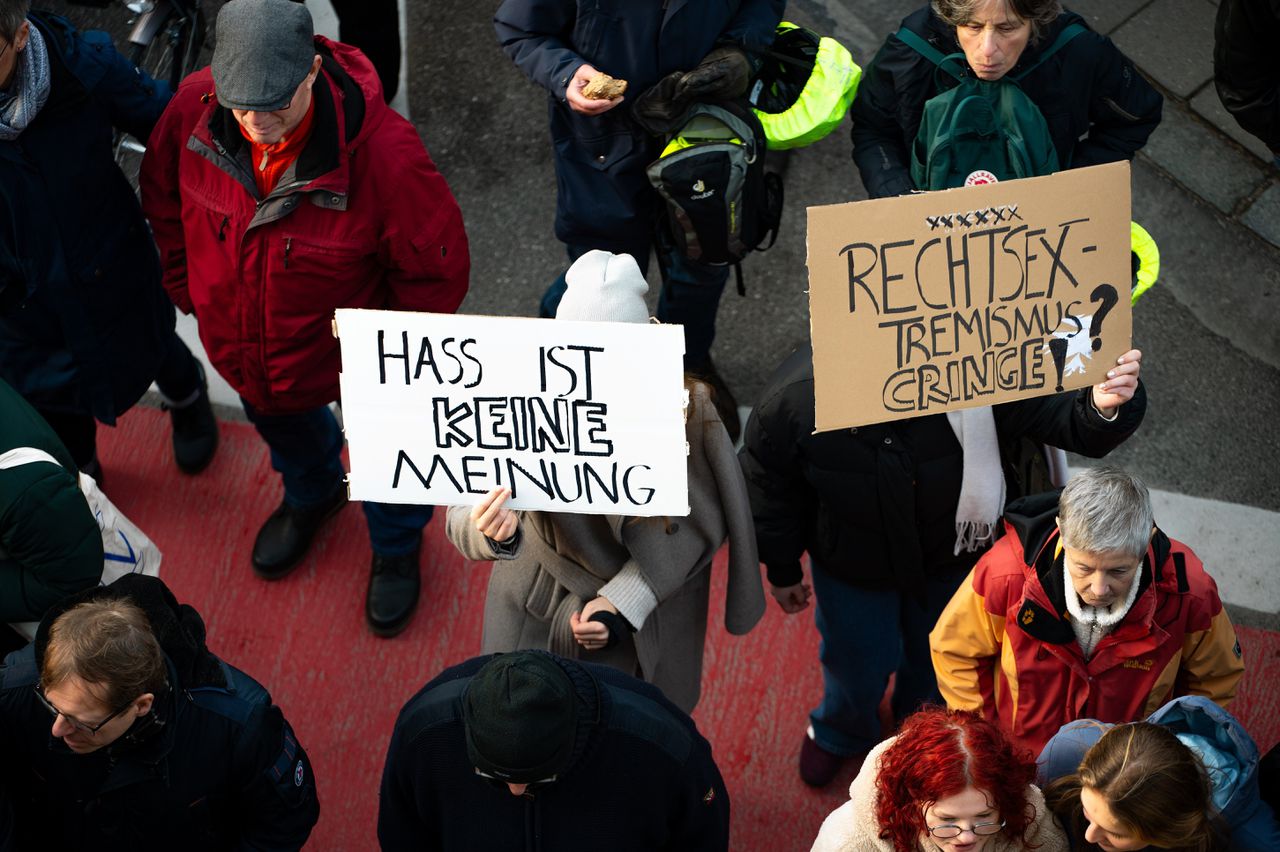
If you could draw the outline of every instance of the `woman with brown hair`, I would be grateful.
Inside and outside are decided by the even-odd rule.
[[[1222,708],[1200,696],[1185,696],[1167,704],[1146,720],[1114,726],[1087,719],[1067,725],[1049,741],[1040,757],[1038,771],[1048,804],[1080,849],[1119,852],[1154,849],[1184,852],[1272,852],[1280,848],[1280,829],[1272,812],[1259,796],[1257,774],[1258,750],[1241,725]]]

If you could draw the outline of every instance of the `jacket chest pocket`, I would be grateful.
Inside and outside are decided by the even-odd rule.
[[[314,308],[343,306],[357,299],[366,290],[376,285],[380,279],[375,248],[353,241],[319,240],[313,237],[285,234],[272,234],[270,241],[270,256],[267,261],[272,288],[285,304],[273,306],[287,310],[305,305]]]
[[[617,16],[608,10],[608,4],[598,0],[587,0],[580,3],[572,37],[575,50],[593,64],[600,59],[600,51],[617,22]]]

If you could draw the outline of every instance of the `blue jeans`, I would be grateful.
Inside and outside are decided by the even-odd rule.
[[[337,489],[343,488],[344,469],[340,458],[343,442],[341,430],[332,412],[325,406],[294,414],[269,415],[258,412],[243,397],[241,402],[248,417],[269,447],[272,466],[282,477],[286,504],[298,508],[316,506],[331,498]],[[432,517],[433,506],[363,502],[362,507],[368,526],[373,552],[385,556],[397,556],[411,553],[419,546],[423,529]]]
[[[665,271],[667,283],[659,295],[656,316],[663,323],[679,324],[684,327],[686,348],[685,366],[694,368],[701,367],[708,362],[715,335],[715,323],[718,306],[729,272],[729,267],[711,266],[690,261],[672,247],[664,246],[659,252],[659,262]],[[541,300],[540,317],[553,318],[567,286],[563,272],[548,288]],[[650,246],[646,244],[626,252],[636,259],[642,273],[647,274]],[[572,263],[592,247],[571,245],[566,248]]]
[[[901,720],[925,703],[941,703],[930,655],[928,636],[945,606],[969,572],[965,568],[928,576],[923,598],[896,590],[871,590],[855,587],[835,578],[813,564],[812,579],[816,601],[815,621],[821,637],[820,651],[824,688],[822,703],[809,715],[817,745],[834,754],[850,757],[867,752],[882,739],[878,708],[891,674],[897,674],[892,702],[893,715]]]

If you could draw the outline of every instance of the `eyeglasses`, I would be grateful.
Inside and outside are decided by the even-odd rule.
[[[966,829],[958,825],[946,824],[928,827],[930,834],[939,839],[950,839],[958,836],[967,830],[978,836],[989,836],[1000,832],[1005,826],[1005,820],[998,823],[991,822],[974,824],[971,828]]]
[[[42,685],[37,685],[34,691],[41,704],[55,719],[60,716],[69,724],[77,730],[91,736],[95,735],[108,723],[119,716],[132,705],[132,701],[117,709],[106,718],[96,725],[90,725],[76,719],[57,709],[46,697],[43,693]]]
[[[518,783],[485,772],[476,767],[474,770],[476,775],[480,777],[496,783],[503,787],[510,783]],[[530,786],[535,785],[539,785],[556,781],[559,775],[551,775],[549,777],[528,783]]]

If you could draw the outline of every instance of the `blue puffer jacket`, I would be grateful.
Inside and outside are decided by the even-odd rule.
[[[149,79],[115,50],[107,33],[78,33],[66,19],[35,12],[29,19],[43,36],[49,51],[52,79],[49,99],[28,128],[16,140],[0,142],[0,375],[37,408],[91,414],[108,425],[139,398],[152,381],[173,332],[174,310],[161,286],[158,257],[135,194],[112,159],[113,126],[145,140],[170,97],[168,87]]]
[[[505,0],[495,13],[495,28],[504,51],[531,80],[547,89],[558,189],[555,235],[564,243],[619,252],[648,247],[656,198],[643,170],[658,155],[658,143],[632,120],[630,110],[636,98],[669,72],[692,70],[717,44],[731,43],[753,50],[770,45],[786,0],[668,0],[662,3],[627,0]],[[574,73],[584,62],[607,74],[629,82],[624,103],[599,116],[584,116],[569,109],[564,93]]]
[[[1167,703],[1145,720],[1166,727],[1197,754],[1206,768],[1213,787],[1213,802],[1230,830],[1230,848],[1235,852],[1273,852],[1280,849],[1280,825],[1270,807],[1261,800],[1258,779],[1259,751],[1254,741],[1235,718],[1212,701],[1200,696],[1184,696]],[[1092,720],[1081,720],[1065,726],[1047,743],[1038,760],[1038,782],[1041,787],[1060,777],[1075,773],[1084,755],[1112,726]]]

